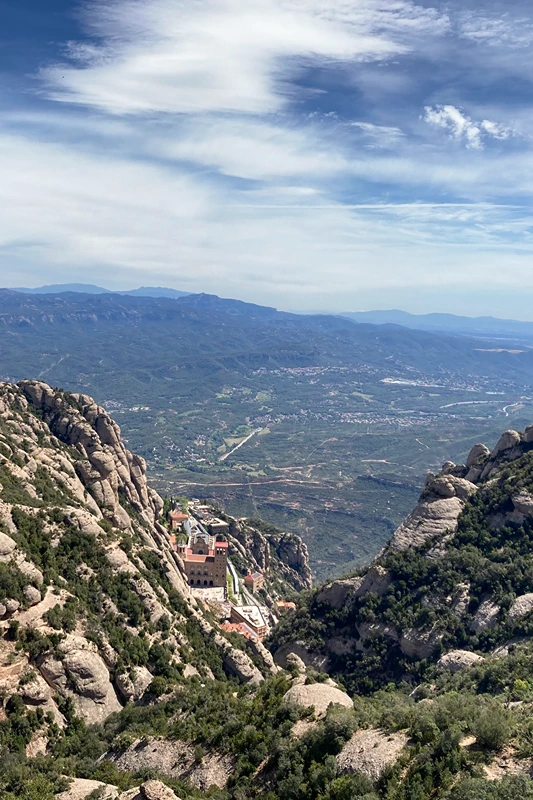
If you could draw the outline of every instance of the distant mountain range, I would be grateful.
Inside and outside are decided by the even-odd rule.
[[[386,324],[394,324],[409,328],[431,332],[498,338],[499,337],[511,338],[522,337],[533,339],[533,322],[502,319],[491,317],[479,317],[475,318],[442,313],[433,313],[421,315],[416,315],[400,310],[381,310],[375,311],[347,312],[339,315],[355,322],[381,325]]]
[[[187,296],[189,293],[176,290],[164,287],[149,287],[144,286],[131,290],[118,290],[114,291],[96,285],[73,283],[71,284],[53,284],[34,288],[18,287],[11,290],[19,293],[35,295],[41,295],[45,294],[54,295],[68,293],[77,293],[93,295],[108,294],[112,294],[159,298],[160,297],[171,298],[178,299],[176,298]]]

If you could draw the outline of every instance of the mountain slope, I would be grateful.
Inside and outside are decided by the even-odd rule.
[[[297,654],[335,674],[342,674],[352,688],[371,690],[401,676],[416,681],[447,652],[466,651],[466,663],[474,653],[482,657],[511,641],[531,636],[533,629],[533,426],[523,434],[508,430],[492,450],[477,444],[465,465],[445,464],[440,475],[429,475],[418,505],[400,527],[372,566],[358,575],[325,585],[301,611],[299,620],[274,632],[279,662],[284,663],[295,642]],[[384,660],[376,657],[387,652]]]
[[[430,476],[419,504],[375,563],[359,575],[302,594],[299,612],[280,625],[272,641],[287,670],[279,671],[266,649],[220,633],[213,617],[188,596],[179,560],[161,523],[162,500],[147,487],[143,461],[125,450],[116,423],[88,397],[54,390],[41,382],[0,386],[0,690],[0,796],[8,800],[82,800],[108,797],[123,800],[281,800],[522,800],[533,797],[531,715],[533,704],[531,617],[533,609],[533,427],[523,435],[508,431],[491,453],[478,445],[465,466],[446,464],[440,476]],[[268,559],[280,559],[272,571],[274,582],[306,583],[305,550],[260,522],[229,519],[233,551],[263,566]]]
[[[36,674],[22,695],[31,698],[33,692],[61,725],[61,703],[69,697],[77,713],[88,723],[102,722],[129,700],[139,700],[148,691],[160,692],[187,673],[224,678],[226,673],[256,685],[272,667],[271,660],[260,644],[248,655],[242,637],[228,641],[189,594],[181,561],[172,548],[168,529],[159,522],[164,502],[146,483],[145,462],[124,448],[117,425],[89,397],[55,391],[43,383],[25,382],[17,386],[2,384],[0,397],[0,627],[17,635],[21,650],[26,653],[15,676],[20,678],[28,658]],[[291,535],[293,551],[299,553],[301,574],[269,551],[278,586],[285,592],[288,586],[307,585],[306,549]],[[9,659],[15,645],[5,645],[4,660]],[[271,541],[257,533],[264,550]]]

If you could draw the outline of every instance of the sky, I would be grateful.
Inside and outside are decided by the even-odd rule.
[[[526,0],[452,0],[432,3],[409,0],[61,0],[0,0],[0,286],[33,286],[63,282],[95,283],[113,289],[158,285],[237,298],[289,310],[362,310],[385,308],[533,319],[533,11]]]

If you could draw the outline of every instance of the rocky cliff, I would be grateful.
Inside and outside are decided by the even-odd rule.
[[[274,632],[275,661],[284,666],[292,651],[309,664],[337,675],[349,676],[353,686],[373,685],[401,676],[408,678],[417,674],[419,661],[438,663],[453,670],[473,663],[514,638],[533,634],[533,559],[530,546],[533,534],[533,425],[524,432],[506,431],[492,451],[480,444],[473,448],[464,464],[445,463],[439,475],[429,475],[417,506],[396,531],[391,540],[372,565],[355,576],[334,581],[320,588],[301,608],[296,620]],[[386,653],[385,658],[377,659],[377,653]]]
[[[64,702],[69,699],[78,715],[88,723],[100,723],[127,703],[159,694],[181,675],[196,674],[212,680],[213,675],[232,675],[243,683],[258,684],[272,668],[271,660],[248,650],[242,637],[227,638],[189,595],[179,558],[172,549],[167,529],[159,522],[164,501],[147,485],[145,462],[125,449],[117,424],[88,396],[55,390],[41,382],[25,381],[17,385],[0,384],[0,636],[0,688],[7,697],[14,690],[25,702],[52,713],[58,725],[65,725]]]

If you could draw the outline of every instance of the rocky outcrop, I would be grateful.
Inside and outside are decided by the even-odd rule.
[[[445,499],[430,498],[421,500],[412,512],[398,528],[392,538],[386,550],[396,552],[412,547],[418,547],[434,537],[454,533],[457,529],[459,516],[464,509],[464,502],[456,497]]]
[[[421,631],[415,628],[412,628],[404,632],[400,638],[400,646],[404,654],[411,658],[422,659],[429,658],[433,653],[443,637],[443,632],[438,630],[425,631]]]
[[[329,665],[329,660],[327,655],[318,652],[314,652],[309,649],[301,642],[290,642],[283,645],[276,650],[274,654],[275,663],[284,668],[288,668],[290,656],[294,654],[300,659],[306,667],[311,667],[319,671],[326,671]]]
[[[359,598],[371,593],[383,596],[391,584],[392,579],[390,573],[379,565],[372,565],[364,576],[338,580],[324,586],[317,595],[317,601],[325,603],[335,609],[340,609],[352,598]]]
[[[515,599],[510,608],[508,614],[508,620],[514,621],[525,616],[533,611],[533,593],[528,593]]]
[[[146,768],[176,779],[189,781],[192,786],[206,793],[211,787],[224,789],[234,769],[234,756],[224,755],[215,751],[207,754],[198,760],[193,746],[183,741],[158,738],[145,738],[136,741],[124,751],[108,753],[104,758],[114,763],[119,770],[130,772],[137,772]]]
[[[109,415],[88,396],[80,394],[67,395],[55,391],[44,383],[32,381],[23,381],[20,386],[26,398],[41,414],[51,433],[66,445],[74,447],[82,457],[74,462],[75,474],[107,518],[120,528],[126,529],[131,528],[131,519],[121,504],[121,497],[131,504],[136,511],[145,517],[149,523],[154,523],[161,510],[161,504],[154,502],[153,493],[149,492],[146,480],[146,465],[143,459],[130,453],[124,446],[121,440],[119,427]],[[75,478],[70,476],[73,483]]]
[[[143,697],[153,680],[153,676],[146,667],[135,667],[130,671],[118,674],[115,679],[115,684],[121,696],[125,702],[138,702]]]
[[[50,654],[40,662],[39,667],[41,673],[49,685],[60,694],[71,697],[80,716],[89,724],[100,724],[112,713],[120,711],[121,707],[110,679],[110,673],[94,644],[79,636],[68,635],[58,646],[58,655]]]
[[[312,588],[312,578],[307,547],[301,538],[295,534],[279,531],[271,526],[260,528],[251,520],[244,519],[238,520],[223,514],[229,525],[228,540],[232,549],[245,560],[250,570],[256,569],[264,574],[267,580],[287,585],[290,589],[298,591]]]
[[[484,661],[483,657],[470,651],[460,650],[454,650],[442,656],[437,663],[437,666],[447,670],[453,674],[461,670],[478,664]]]
[[[496,625],[498,617],[500,611],[500,607],[490,599],[487,599],[482,602],[477,611],[471,624],[472,629],[477,633],[480,633],[492,628]]]
[[[533,515],[533,495],[529,492],[524,490],[512,498],[514,509],[525,518]]]
[[[346,744],[337,758],[338,766],[341,772],[360,773],[374,783],[378,781],[386,768],[394,764],[408,744],[408,737],[404,732],[390,733],[375,729],[356,732]]]
[[[296,705],[305,708],[309,708],[313,707],[317,715],[324,715],[331,704],[338,705],[348,708],[353,708],[353,702],[347,694],[335,686],[329,685],[325,683],[316,683],[308,685],[300,684],[294,685],[288,690],[283,699],[285,704],[290,705]]]

